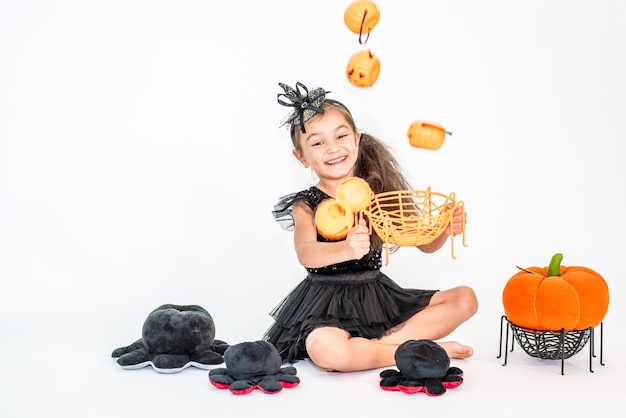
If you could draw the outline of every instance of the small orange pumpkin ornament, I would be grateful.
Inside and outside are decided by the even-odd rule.
[[[342,203],[355,213],[365,210],[372,202],[374,195],[368,183],[364,179],[357,177],[350,177],[339,184],[336,193],[336,199]]]
[[[325,200],[318,205],[315,215],[315,221],[319,234],[326,238],[336,240],[345,238],[349,229],[353,227],[357,221],[357,216],[371,204],[374,195],[369,185],[365,180],[358,177],[350,177],[340,183],[337,188],[336,193],[336,198],[330,198]]]
[[[411,146],[418,148],[422,148],[432,150],[438,150],[444,143],[446,134],[452,134],[449,132],[445,131],[442,125],[437,123],[416,120],[409,127],[407,135]]]
[[[377,24],[380,18],[380,12],[376,4],[370,0],[355,0],[346,8],[344,15],[344,21],[349,30],[359,35],[359,40],[361,44],[367,41],[361,42],[361,35],[365,33],[369,36],[370,33]]]
[[[552,258],[548,267],[530,267],[525,269],[518,267],[521,271],[512,276],[508,281],[503,291],[502,300],[507,319],[516,326],[537,330],[582,330],[600,325],[608,309],[609,299],[608,285],[602,276],[590,268],[579,266],[561,266],[563,255],[557,252]]]
[[[352,84],[358,87],[372,87],[379,77],[381,64],[379,58],[368,50],[362,50],[353,54],[348,63],[346,70],[346,76]]]
[[[333,198],[329,198],[320,203],[317,208],[315,214],[315,221],[318,231],[323,237],[328,239],[337,240],[345,238],[349,230],[354,224],[354,213],[343,204]]]

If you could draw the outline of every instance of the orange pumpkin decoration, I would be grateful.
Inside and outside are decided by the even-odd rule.
[[[364,179],[357,177],[350,177],[342,182],[337,188],[336,195],[336,199],[341,202],[350,209],[354,213],[360,212],[367,208],[371,203],[374,195],[368,183]]]
[[[361,35],[365,33],[368,34],[372,31],[377,24],[380,18],[380,12],[377,6],[373,1],[367,0],[355,0],[346,8],[344,15],[344,21],[349,30],[357,34]]]
[[[344,205],[333,198],[329,198],[320,203],[317,208],[315,214],[315,221],[318,231],[323,237],[328,239],[337,240],[345,238],[349,230],[354,224],[354,213]]]
[[[350,177],[340,183],[336,191],[336,198],[330,198],[325,200],[318,205],[315,215],[315,221],[319,234],[326,238],[336,240],[345,238],[349,229],[355,225],[357,214],[366,209],[371,203],[374,195],[369,185],[365,180],[358,177]]]
[[[450,132],[445,131],[442,125],[434,122],[414,121],[409,127],[407,136],[408,136],[411,146],[419,148],[423,148],[431,150],[437,150],[444,144],[446,133],[451,134]]]
[[[579,266],[561,266],[563,255],[558,253],[553,256],[548,267],[531,267],[524,269],[512,276],[508,281],[503,291],[502,298],[506,317],[512,323],[520,327],[538,330],[582,330],[599,325],[602,321],[608,309],[609,300],[608,285],[602,276],[590,268]]]
[[[353,54],[348,63],[346,70],[346,76],[352,84],[358,87],[371,87],[377,80],[379,76],[381,67],[379,58],[368,50],[362,50]]]

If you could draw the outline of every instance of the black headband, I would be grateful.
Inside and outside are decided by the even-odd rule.
[[[285,93],[279,93],[277,96],[278,103],[284,106],[293,108],[293,110],[284,120],[280,126],[287,124],[294,125],[299,124],[302,133],[305,133],[304,123],[316,114],[323,113],[321,106],[325,99],[325,95],[330,92],[326,91],[322,88],[317,88],[310,91],[301,83],[297,82],[295,88],[283,83],[279,83],[279,86],[282,87]]]

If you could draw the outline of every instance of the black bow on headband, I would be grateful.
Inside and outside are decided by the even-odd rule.
[[[278,84],[286,92],[277,94],[277,102],[283,106],[295,108],[285,119],[281,124],[281,126],[288,124],[294,125],[298,123],[303,134],[305,132],[304,123],[317,113],[323,113],[321,106],[325,99],[326,93],[331,93],[321,88],[317,88],[310,91],[301,83],[297,82],[295,88],[283,83]]]

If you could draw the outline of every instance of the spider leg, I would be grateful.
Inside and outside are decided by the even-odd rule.
[[[254,390],[257,386],[253,381],[247,380],[240,380],[232,382],[229,387],[230,392],[236,395],[241,395],[249,393]]]
[[[188,365],[189,361],[190,361],[189,356],[185,355],[171,354],[160,354],[152,357],[151,360],[154,368],[160,371],[178,371]]]
[[[295,377],[295,373],[278,373],[276,376],[278,381],[283,388],[292,388],[296,386],[300,383],[300,379],[296,376]]]
[[[211,349],[210,350],[206,350],[197,354],[190,356],[191,361],[202,364],[210,364],[214,365],[223,363],[224,361],[223,355],[216,352]]]
[[[444,386],[449,389],[457,387],[463,383],[462,374],[463,376],[463,371],[457,367],[450,367],[447,372],[445,376],[441,379]]]
[[[234,382],[234,379],[228,375],[228,372],[226,368],[217,368],[211,370],[208,375],[211,384],[220,389],[228,389],[230,385]]]
[[[144,349],[145,351],[145,347],[143,343],[143,340],[140,338],[134,342],[130,345],[122,347],[120,347],[114,350],[111,355],[113,358],[117,358],[123,355],[140,349]]]
[[[447,376],[442,379],[442,383],[444,387],[450,389],[455,388],[459,386],[463,383],[463,379],[461,376],[457,375],[451,375]]]
[[[227,343],[221,340],[216,339],[213,344],[211,348],[214,351],[222,355],[224,355],[224,354],[226,350],[230,345]]]
[[[397,390],[409,394],[411,394],[423,392],[427,392],[426,379],[419,379],[403,377],[397,384]]]
[[[444,385],[440,379],[436,378],[427,378],[423,380],[425,380],[426,392],[429,396],[438,396],[443,395],[447,391]]]
[[[284,388],[281,384],[277,375],[268,375],[260,378],[256,383],[258,388],[263,392],[268,394],[272,394],[280,392]]]
[[[133,351],[126,352],[117,358],[117,362],[121,367],[139,366],[143,367],[147,364],[150,359],[149,354],[143,345],[142,345]]]

